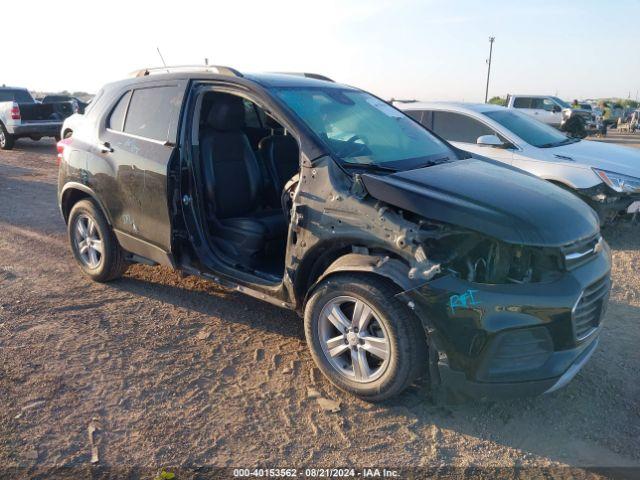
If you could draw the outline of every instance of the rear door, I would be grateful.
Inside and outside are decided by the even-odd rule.
[[[121,203],[121,216],[114,222],[120,242],[125,249],[162,263],[166,263],[164,252],[169,252],[171,243],[171,227],[169,217],[167,194],[167,177],[168,167],[173,155],[177,153],[176,144],[178,121],[186,84],[181,81],[147,83],[133,88],[124,94],[112,112],[106,128],[100,133],[100,141],[104,147],[101,155],[114,159],[117,166],[117,182],[121,198],[113,201]]]
[[[531,116],[537,119],[540,115],[540,109],[536,107],[540,106],[536,103],[536,99],[531,97],[524,97],[520,96],[514,98],[513,108],[520,110],[521,112]]]

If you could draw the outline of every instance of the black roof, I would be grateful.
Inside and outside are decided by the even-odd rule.
[[[256,83],[266,88],[279,87],[308,87],[343,88],[354,88],[345,85],[339,84],[329,80],[322,80],[315,78],[311,78],[296,74],[278,73],[267,73],[243,74],[239,76],[202,71],[185,71],[169,73],[159,72],[153,74],[134,77],[125,79],[111,83],[109,86],[115,86],[141,84],[165,80],[217,80],[244,85],[251,83]]]

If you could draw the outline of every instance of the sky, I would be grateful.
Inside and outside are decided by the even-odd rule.
[[[162,64],[155,48],[159,47],[168,65],[202,64],[206,56],[211,64],[227,65],[246,72],[275,71],[305,71],[325,74],[339,82],[357,86],[384,98],[484,101],[490,35],[495,37],[489,96],[511,93],[556,94],[566,100],[605,97],[637,98],[640,82],[640,0],[593,1],[589,0],[524,1],[416,0],[333,0],[207,1],[183,0],[176,2],[122,0],[98,1],[32,0],[28,2],[6,0],[1,7],[4,45],[0,59],[0,83],[40,91],[97,91],[103,84],[126,77],[133,70]]]

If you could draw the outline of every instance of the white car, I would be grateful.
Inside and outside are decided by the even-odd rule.
[[[533,119],[519,111],[489,104],[453,103],[415,103],[398,104],[398,107],[432,131],[459,148],[522,169],[574,192],[595,209],[603,223],[614,219],[618,214],[638,211],[640,204],[640,150],[593,141],[571,138],[551,127]]]

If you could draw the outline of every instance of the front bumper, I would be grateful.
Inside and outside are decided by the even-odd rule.
[[[590,261],[566,273],[556,281],[548,283],[493,285],[472,283],[450,275],[433,280],[418,288],[398,294],[401,299],[413,306],[426,328],[431,346],[438,353],[432,357],[437,364],[435,370],[443,387],[474,398],[498,399],[541,394],[559,388],[568,382],[586,362],[597,346],[600,329],[610,290],[610,253],[607,247]],[[588,304],[589,312],[593,311],[593,323],[585,332],[580,307],[584,292],[593,292],[594,285],[598,286],[593,309]]]
[[[31,136],[48,137],[52,137],[60,134],[62,122],[47,122],[29,123],[17,125],[7,125],[7,129],[9,133],[17,137],[27,137]]]
[[[438,368],[441,382],[444,387],[464,396],[476,399],[502,400],[512,398],[541,395],[555,391],[563,387],[569,383],[587,362],[595,351],[599,343],[599,339],[597,336],[588,343],[575,350],[571,355],[577,354],[573,362],[561,376],[552,378],[519,382],[495,382],[491,383],[468,380],[463,372],[453,370],[446,364],[439,364]]]
[[[600,218],[601,224],[605,224],[609,220],[614,218],[618,215],[628,213],[628,214],[635,213],[638,208],[638,202],[640,202],[640,193],[618,193],[603,184],[598,185],[587,189],[576,190],[577,192],[596,212]]]

